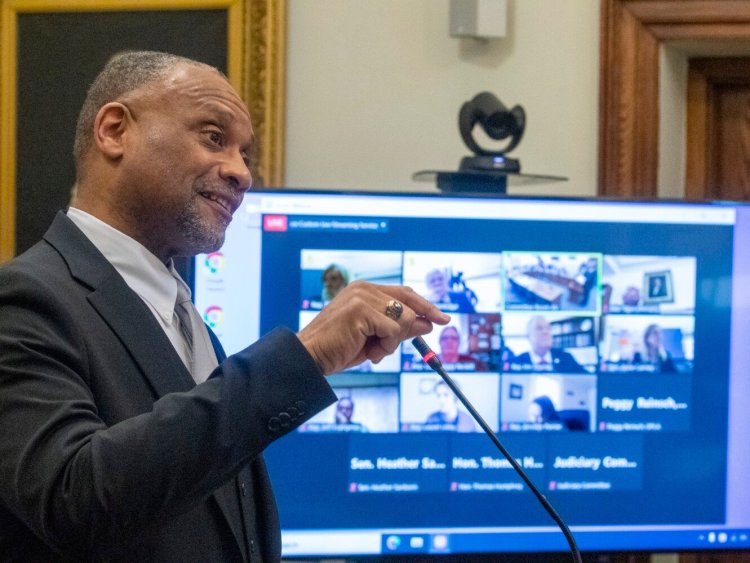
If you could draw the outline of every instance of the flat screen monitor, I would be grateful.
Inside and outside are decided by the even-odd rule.
[[[339,287],[359,279],[383,285],[406,284],[451,315],[450,324],[425,336],[464,393],[570,527],[582,551],[750,549],[750,339],[750,206],[721,203],[643,202],[570,199],[281,191],[248,193],[233,220],[222,250],[195,259],[195,304],[231,355],[279,324],[298,331],[324,309]],[[280,510],[285,557],[386,556],[565,552],[566,539],[511,467],[407,341],[394,354],[377,363],[365,362],[329,378],[339,401],[272,445],[265,453]]]

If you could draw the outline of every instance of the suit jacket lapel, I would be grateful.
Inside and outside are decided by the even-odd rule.
[[[59,212],[44,237],[46,241],[58,250],[67,263],[73,277],[92,290],[87,299],[107,323],[128,351],[159,398],[171,392],[189,391],[196,384],[146,304],[128,286],[116,270],[89,240],[63,212]],[[235,489],[236,484],[234,479],[215,492],[214,496],[243,554],[247,557],[243,531],[241,527],[242,518]],[[227,358],[217,338],[209,328],[210,337],[220,363]],[[154,349],[162,352],[155,354]]]
[[[171,392],[190,390],[195,385],[192,378],[146,304],[130,289],[116,270],[64,213],[59,212],[44,239],[57,249],[66,261],[73,277],[91,289],[88,300],[120,340],[153,388],[158,398]],[[154,354],[155,349],[163,353]]]
[[[148,307],[138,297],[136,304],[132,298],[132,292],[119,276],[110,278],[87,297],[90,303],[106,321],[130,353],[154,389],[158,397],[174,392],[187,391],[194,387],[195,383],[174,349],[161,327],[157,323]],[[154,350],[160,351],[155,355]]]

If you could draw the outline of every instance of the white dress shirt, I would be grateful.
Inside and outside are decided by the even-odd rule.
[[[189,295],[190,290],[176,271],[171,259],[166,265],[140,243],[97,218],[71,206],[66,214],[122,276],[127,285],[144,301],[162,328],[189,371],[191,364],[190,354],[180,326],[180,321],[174,310],[179,283]],[[197,335],[194,330],[193,348],[199,353],[209,355],[211,365],[216,366],[218,363],[205,326],[201,321]],[[209,373],[192,374],[198,384],[208,378]]]

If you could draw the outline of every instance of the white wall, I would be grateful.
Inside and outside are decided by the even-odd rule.
[[[523,172],[567,176],[568,182],[512,188],[510,193],[589,195],[596,193],[599,50],[599,0],[508,0],[508,33],[506,37],[485,42],[449,36],[449,0],[289,0],[286,148],[286,184],[292,187],[434,191],[433,184],[412,182],[412,173],[426,169],[455,170],[468,149],[462,144],[456,123],[460,106],[481,91],[491,91],[509,107],[520,103],[528,113],[525,136],[510,156],[520,158]]]

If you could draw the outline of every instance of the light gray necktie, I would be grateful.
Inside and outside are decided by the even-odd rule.
[[[182,283],[178,283],[177,297],[175,307],[175,313],[179,319],[181,331],[185,342],[189,360],[187,367],[196,383],[201,383],[207,379],[218,363],[206,329],[202,319],[193,304],[188,290]]]

